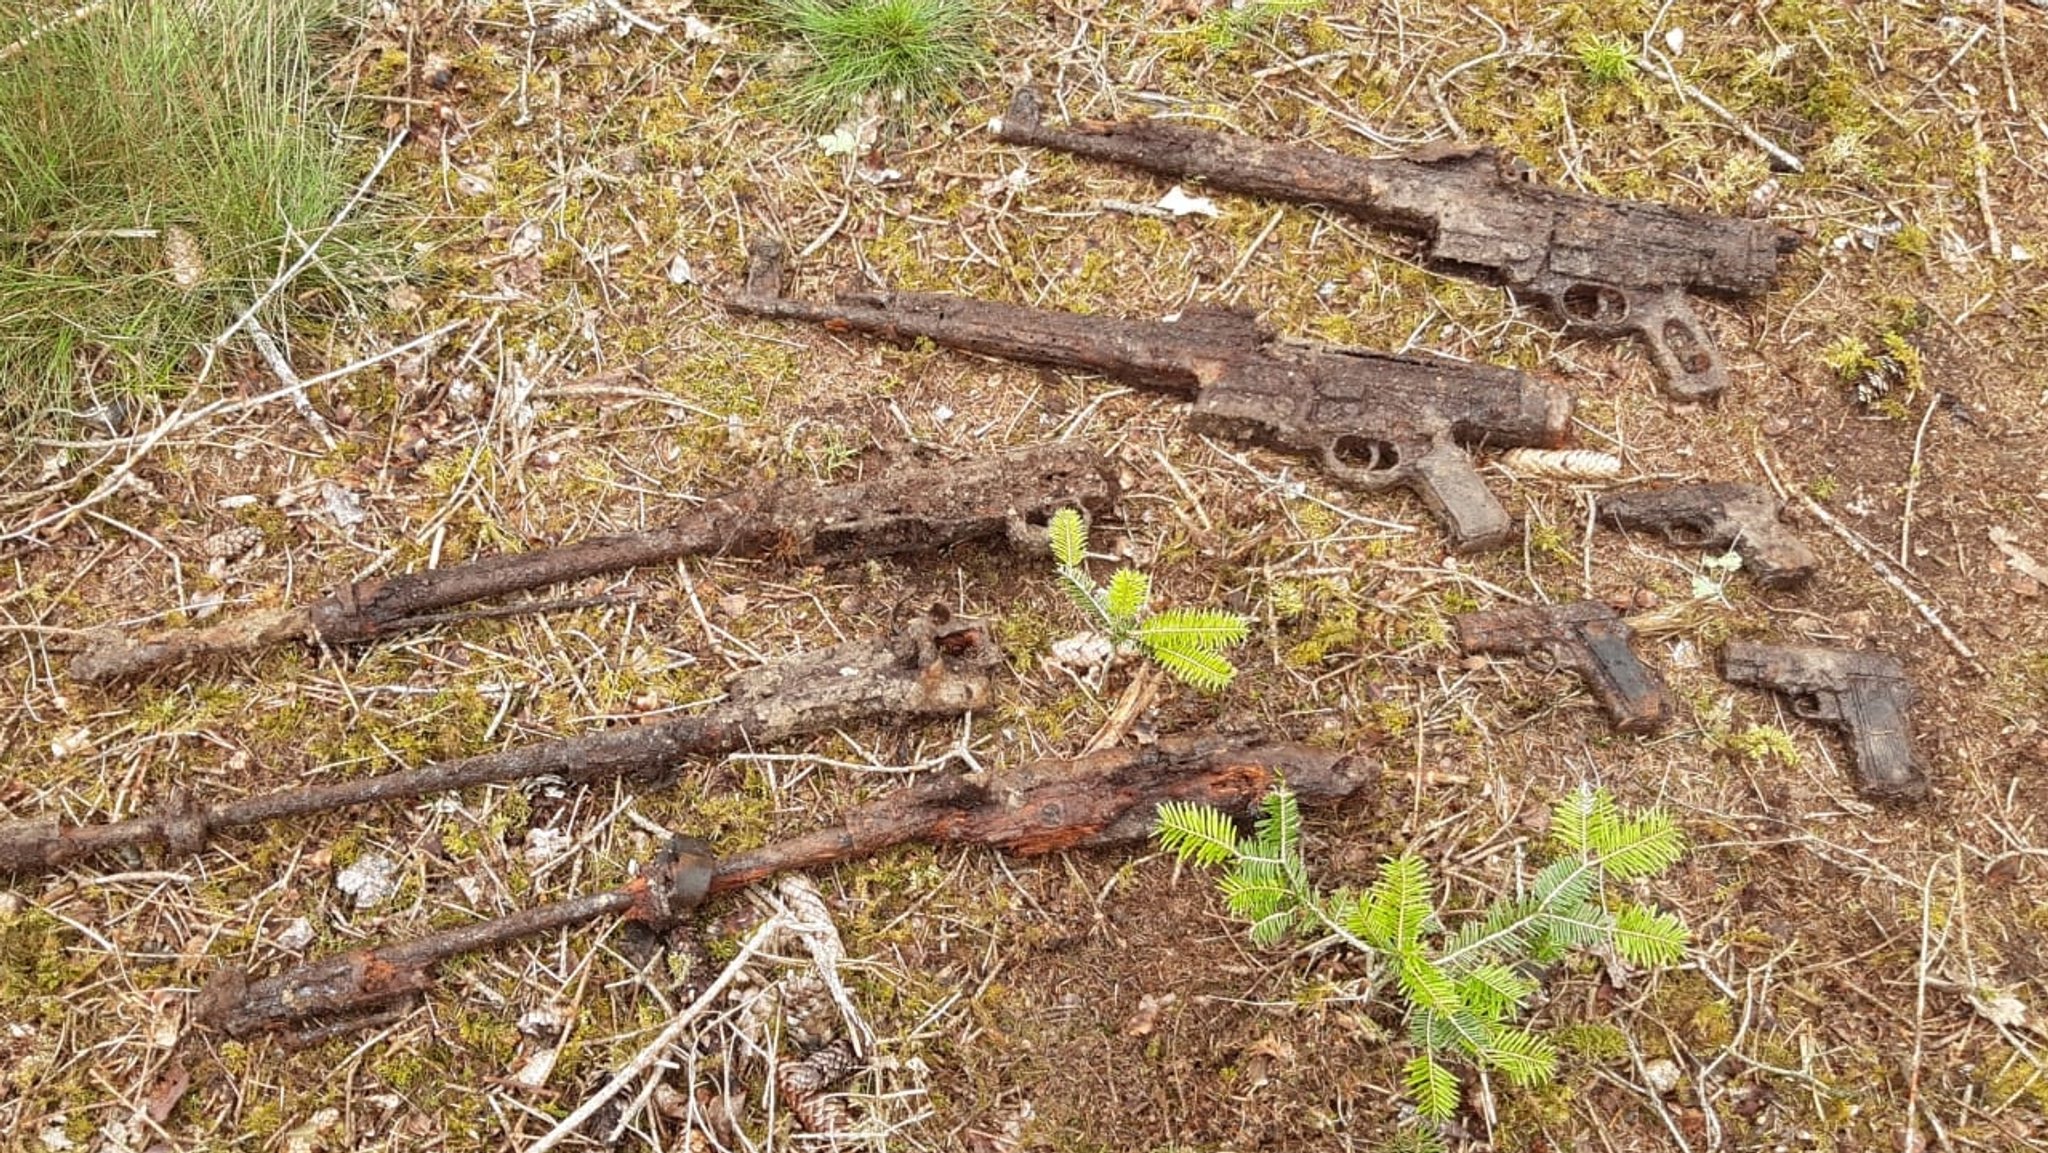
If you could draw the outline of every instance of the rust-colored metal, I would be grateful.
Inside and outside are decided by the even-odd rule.
[[[644,874],[616,889],[537,907],[506,916],[394,944],[355,950],[255,981],[242,968],[224,970],[207,983],[193,1007],[193,1018],[203,1026],[238,1036],[321,1018],[356,1018],[392,1000],[431,987],[434,967],[448,959],[614,914],[662,928],[675,924],[706,897],[714,863],[708,844],[698,839],[677,837],[664,847]]]
[[[1669,719],[1672,704],[1659,674],[1641,662],[1630,647],[1631,630],[1609,606],[1595,602],[1583,601],[1563,605],[1514,607],[1459,615],[1454,622],[1461,651],[1471,654],[1543,655],[1580,676],[1620,732],[1653,733]]]
[[[1819,565],[1811,549],[1780,520],[1783,504],[1760,486],[1717,481],[1604,493],[1597,499],[1600,520],[1623,529],[1655,532],[1671,543],[1719,551],[1733,548],[1760,585],[1770,588],[1793,589],[1807,582]]]
[[[1028,88],[1017,92],[995,132],[1005,142],[1049,148],[1183,179],[1194,177],[1218,189],[1328,206],[1423,239],[1422,255],[1447,272],[1493,280],[1541,302],[1571,329],[1602,337],[1636,336],[1647,345],[1671,395],[1693,401],[1717,395],[1728,383],[1725,364],[1684,297],[1687,290],[1751,297],[1769,290],[1777,276],[1780,257],[1799,246],[1799,235],[1767,222],[1693,212],[1661,205],[1596,197],[1542,186],[1528,172],[1488,148],[1439,146],[1392,158],[1368,159],[1317,148],[1281,145],[1155,119],[1076,123],[1061,131],[1042,124],[1038,95]]]
[[[553,775],[577,782],[668,771],[686,757],[767,745],[867,718],[955,716],[986,704],[990,691],[988,670],[1000,657],[984,622],[937,608],[886,637],[848,643],[738,675],[731,680],[725,700],[704,713],[610,730],[375,776],[266,794],[204,808],[180,790],[159,813],[102,825],[64,826],[53,816],[0,825],[0,874],[42,872],[117,849],[161,846],[178,855],[195,853],[219,830],[481,785]]]
[[[906,293],[848,295],[822,304],[781,296],[783,250],[770,239],[755,244],[744,291],[726,304],[737,313],[818,323],[833,331],[856,331],[892,340],[923,340],[988,355],[1100,372],[1133,384],[1189,397],[1193,427],[1309,456],[1340,482],[1367,491],[1406,487],[1442,522],[1452,547],[1462,552],[1503,547],[1514,538],[1512,519],[1481,481],[1464,447],[1560,446],[1568,439],[1571,399],[1565,391],[1512,369],[1423,356],[1406,356],[1273,338],[1247,312],[1191,307],[1170,323],[1063,312],[946,295]]]
[[[1880,800],[1918,801],[1929,795],[1929,781],[1914,744],[1912,717],[1915,689],[1900,660],[1885,653],[1810,646],[1781,646],[1731,640],[1725,647],[1721,659],[1722,676],[1732,683],[1770,689],[1790,697],[1793,714],[1842,730],[1851,753],[1851,764],[1861,793]]]
[[[1351,799],[1377,781],[1377,763],[1297,744],[1205,736],[1165,737],[1153,745],[1036,761],[1009,772],[933,778],[851,810],[832,827],[711,863],[703,842],[682,842],[627,886],[410,941],[354,951],[253,982],[241,969],[223,971],[205,987],[194,1012],[200,1024],[236,1035],[370,1013],[391,1000],[428,986],[433,965],[454,956],[615,913],[659,925],[672,924],[699,901],[788,870],[820,867],[861,858],[912,841],[980,845],[1026,855],[1127,843],[1150,835],[1159,805],[1168,801],[1198,802],[1250,817],[1266,793],[1283,781],[1310,805]],[[314,1025],[331,1035],[333,1025]]]
[[[1115,466],[1101,453],[1079,444],[1052,444],[925,466],[893,468],[859,482],[826,486],[795,480],[728,492],[668,526],[350,584],[313,603],[252,614],[208,628],[164,630],[141,638],[108,633],[96,637],[69,667],[72,678],[89,683],[141,680],[178,668],[293,642],[353,645],[444,621],[453,606],[697,555],[753,556],[825,564],[946,548],[969,541],[1006,538],[1028,544],[1056,510],[1072,506],[1093,515],[1108,512],[1119,496]]]

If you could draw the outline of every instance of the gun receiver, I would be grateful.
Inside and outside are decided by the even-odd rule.
[[[1613,610],[1598,602],[1584,601],[1564,605],[1518,607],[1463,614],[1454,619],[1460,650],[1467,654],[1504,654],[1524,656],[1539,652],[1580,676],[1620,732],[1650,733],[1662,727],[1671,713],[1668,695],[1660,677],[1638,659],[1629,646],[1630,630]]]
[[[1731,640],[1722,653],[1722,676],[1731,683],[1768,688],[1790,696],[1794,715],[1845,730],[1860,792],[1877,799],[1918,800],[1928,795],[1928,781],[1913,747],[1910,710],[1916,694],[1900,662],[1887,654],[1806,646],[1775,646]]]
[[[1366,159],[1315,148],[1287,146],[1151,120],[1076,123],[1063,131],[1042,127],[1037,93],[1019,89],[994,133],[1001,141],[1043,147],[1177,177],[1195,177],[1223,190],[1326,205],[1377,223],[1425,237],[1424,256],[1466,276],[1477,274],[1540,300],[1571,329],[1606,338],[1634,334],[1646,343],[1671,395],[1688,401],[1711,397],[1727,386],[1726,369],[1713,343],[1684,298],[1684,289],[1744,297],[1767,292],[1776,276],[1779,255],[1797,247],[1798,235],[1767,223],[1703,214],[1660,205],[1592,197],[1536,185],[1488,148],[1434,149],[1386,159]]]
[[[986,355],[1098,372],[1137,385],[1190,397],[1192,427],[1311,456],[1336,478],[1363,490],[1408,487],[1443,521],[1453,549],[1471,551],[1503,546],[1512,535],[1513,521],[1485,487],[1461,445],[1557,447],[1568,435],[1571,399],[1563,390],[1505,368],[1274,339],[1247,312],[1189,308],[1177,322],[1151,322],[1040,309],[948,295],[902,293],[846,295],[831,303],[804,302],[781,296],[782,250],[767,242],[754,247],[745,289],[726,306],[742,314],[819,323],[834,331],[856,331],[895,340],[921,339]]]
[[[1660,533],[1670,543],[1715,550],[1735,549],[1760,585],[1772,588],[1794,588],[1808,581],[1818,564],[1814,552],[1778,520],[1783,505],[1766,491],[1755,486],[1731,483],[1698,483],[1659,489],[1641,489],[1602,496],[1599,502],[1600,518],[1619,528]]]

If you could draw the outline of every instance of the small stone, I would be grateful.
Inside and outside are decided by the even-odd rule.
[[[1782,436],[1791,430],[1791,422],[1782,416],[1772,416],[1762,422],[1760,429],[1763,435],[1774,438]]]
[[[1633,599],[1634,608],[1641,610],[1655,609],[1661,602],[1661,598],[1654,591],[1647,588],[1636,590]]]
[[[359,910],[375,906],[390,898],[397,890],[397,864],[391,858],[375,852],[364,854],[337,874],[334,882],[337,889],[353,898],[354,907]]]
[[[421,77],[428,87],[437,90],[444,90],[450,87],[454,80],[455,67],[446,55],[438,52],[429,53],[422,67]]]
[[[307,917],[297,917],[275,936],[274,943],[280,948],[294,952],[303,950],[313,942],[315,933]]]
[[[1664,1058],[1658,1058],[1645,1063],[1644,1074],[1651,1088],[1661,1095],[1668,1095],[1675,1090],[1681,1080],[1681,1071],[1674,1061]]]

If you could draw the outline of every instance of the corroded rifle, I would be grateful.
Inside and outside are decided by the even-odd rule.
[[[909,842],[982,845],[1025,856],[1129,843],[1151,835],[1161,803],[1203,804],[1244,816],[1255,813],[1264,795],[1282,782],[1309,802],[1337,802],[1368,792],[1379,778],[1376,761],[1283,742],[1193,735],[1163,737],[1151,745],[1043,759],[1006,771],[934,777],[852,809],[831,826],[719,860],[694,837],[673,841],[640,876],[620,887],[397,943],[359,949],[256,980],[237,967],[215,975],[193,1008],[200,1024],[235,1035],[297,1026],[328,1017],[338,1029],[394,1000],[430,987],[434,967],[452,957],[614,914],[658,928],[672,927],[703,900],[779,873],[857,860]],[[327,1035],[327,1027],[315,1027],[307,1038]]]
[[[459,618],[549,608],[548,603],[450,614],[456,605],[697,555],[766,556],[820,565],[941,549],[972,541],[1008,537],[1014,545],[1043,549],[1043,526],[1061,507],[1099,514],[1114,506],[1119,491],[1114,462],[1086,446],[1054,444],[984,454],[970,459],[888,469],[862,480],[832,486],[791,479],[731,490],[667,525],[345,585],[315,602],[256,612],[212,627],[167,629],[136,638],[111,631],[95,634],[69,669],[75,680],[91,683],[144,679],[173,669],[301,641],[332,645],[364,643]]]
[[[1571,400],[1566,392],[1515,370],[1432,357],[1410,357],[1272,337],[1246,311],[1188,308],[1172,323],[1055,311],[941,294],[852,294],[821,304],[782,296],[782,248],[769,240],[754,246],[745,289],[726,306],[743,314],[819,323],[835,331],[856,331],[896,340],[922,340],[992,356],[1099,372],[1138,386],[1178,393],[1191,399],[1193,427],[1314,457],[1335,479],[1365,490],[1408,487],[1442,520],[1454,549],[1469,551],[1504,546],[1512,535],[1513,521],[1484,485],[1462,445],[1558,447],[1568,436]]]
[[[1016,93],[995,134],[1005,142],[1043,147],[1181,178],[1199,178],[1217,189],[1326,205],[1381,225],[1425,237],[1423,256],[1447,270],[1494,280],[1542,302],[1571,329],[1606,338],[1634,334],[1646,343],[1671,395],[1692,401],[1717,395],[1727,384],[1726,366],[1683,295],[1686,290],[1732,296],[1757,296],[1772,287],[1780,256],[1798,246],[1798,235],[1765,222],[1710,215],[1660,205],[1596,197],[1544,187],[1489,148],[1436,147],[1393,158],[1367,159],[1317,148],[1281,145],[1154,120],[1073,123],[1065,131],[1042,126],[1037,94],[1026,88]]]

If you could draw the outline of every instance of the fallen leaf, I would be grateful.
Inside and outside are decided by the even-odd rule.
[[[2011,1028],[2026,1027],[2028,1018],[2028,1010],[2026,1004],[2011,993],[1992,990],[1980,990],[1969,995],[1969,1000],[1973,1008],[1990,1023]]]
[[[328,1147],[328,1143],[323,1139],[327,1132],[335,1128],[340,1120],[339,1110],[330,1107],[319,1110],[303,1124],[290,1131],[286,1136],[284,1143],[285,1153],[315,1153]]]
[[[1124,1025],[1124,1036],[1138,1038],[1147,1036],[1154,1031],[1160,1011],[1177,1001],[1177,994],[1168,993],[1158,997],[1148,994],[1142,996],[1137,1009]]]
[[[322,483],[322,493],[328,514],[340,528],[349,529],[367,519],[367,515],[354,493],[334,482],[328,481]]]
[[[187,230],[173,225],[163,230],[163,258],[173,283],[182,288],[195,288],[206,276],[206,267],[197,238]]]
[[[528,1088],[537,1089],[544,1087],[556,1064],[559,1056],[559,1048],[552,1046],[535,1051],[528,1057],[510,1079],[515,1083]]]
[[[515,230],[508,244],[508,251],[515,258],[527,257],[536,253],[543,243],[544,233],[540,225],[532,221],[525,221]]]
[[[1155,206],[1176,216],[1199,215],[1215,218],[1222,215],[1221,211],[1213,201],[1208,198],[1189,194],[1177,183],[1161,197]]]
[[[149,1092],[145,1105],[146,1111],[151,1120],[160,1124],[168,1118],[191,1084],[191,1076],[179,1057],[173,1056]]]
[[[683,37],[686,41],[716,45],[729,44],[733,39],[733,35],[722,27],[708,23],[693,15],[685,15],[683,22]]]

